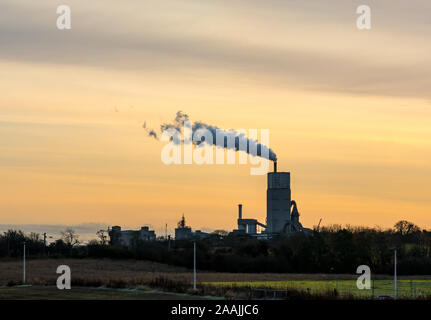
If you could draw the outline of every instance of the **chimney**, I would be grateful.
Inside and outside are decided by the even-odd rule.
[[[277,170],[277,161],[274,161],[274,171],[276,174]]]
[[[238,219],[242,219],[242,204],[238,204]]]

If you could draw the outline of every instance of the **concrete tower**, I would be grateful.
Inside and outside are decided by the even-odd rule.
[[[273,234],[274,233],[281,233],[284,231],[289,232],[290,224],[291,193],[290,186],[290,172],[277,172],[277,166],[275,161],[274,166],[274,172],[267,173],[267,179],[268,183],[267,188],[267,233]],[[286,230],[282,230],[286,227]]]

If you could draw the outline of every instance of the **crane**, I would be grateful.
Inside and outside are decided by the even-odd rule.
[[[319,232],[320,225],[322,220],[322,219],[321,217],[317,226],[316,231]]]

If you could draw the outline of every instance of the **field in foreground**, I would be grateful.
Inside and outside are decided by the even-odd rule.
[[[96,299],[101,294],[100,299],[110,299],[111,295],[119,299],[114,293],[106,292],[102,293],[101,289],[85,289],[81,287],[101,287],[142,289],[141,291],[155,290],[182,292],[190,292],[190,287],[193,277],[193,271],[183,268],[145,261],[125,260],[93,259],[35,259],[27,261],[26,271],[27,279],[26,283],[36,286],[28,290],[37,296],[40,291],[40,298],[51,298],[49,287],[40,286],[54,286],[58,276],[55,271],[59,265],[67,265],[71,268],[72,284],[75,293],[80,297],[79,290],[83,290],[82,299]],[[202,290],[205,295],[218,296],[228,296],[231,292],[240,290],[243,298],[250,297],[251,291],[261,290],[285,291],[289,289],[304,291],[311,294],[330,292],[342,295],[366,298],[381,296],[390,296],[394,294],[392,276],[386,275],[373,275],[373,284],[371,290],[358,290],[356,286],[357,274],[279,274],[263,273],[259,274],[202,272],[198,270],[198,286],[211,287],[216,290]],[[398,297],[416,298],[420,295],[424,296],[431,296],[431,276],[410,276],[398,278]],[[21,283],[22,275],[22,262],[18,260],[0,260],[0,286],[14,286]],[[0,298],[4,298],[14,292],[25,292],[16,287],[11,288],[1,288]],[[124,295],[131,299],[130,292],[124,291]],[[55,297],[62,294],[55,290]]]
[[[193,277],[193,272],[189,269],[152,262],[147,261],[125,260],[95,259],[33,259],[27,261],[27,266],[26,270],[27,278],[27,282],[31,284],[55,284],[58,276],[55,271],[59,265],[68,265],[71,269],[72,275],[72,279],[99,280],[105,284],[111,280],[116,280],[120,279],[127,283],[146,282],[160,276],[173,280],[192,281]],[[358,275],[352,274],[301,274],[259,273],[227,273],[205,272],[198,270],[197,282],[220,282],[278,281],[311,280],[356,280]],[[0,260],[0,286],[6,285],[10,282],[20,283],[22,277],[22,261],[18,260]],[[431,276],[405,276],[399,278],[405,280],[431,280]],[[373,275],[373,279],[386,280],[392,280],[392,276],[388,275]]]
[[[332,292],[336,291],[338,295],[345,296],[347,295],[359,298],[370,298],[382,296],[394,296],[394,280],[377,280],[371,281],[371,288],[367,290],[358,290],[356,280],[294,280],[292,281],[237,281],[227,282],[223,281],[215,282],[204,282],[204,284],[216,286],[229,287],[246,287],[254,289],[271,290],[284,290],[293,289],[302,290],[307,292],[316,294],[324,292]],[[427,298],[431,297],[431,280],[397,280],[397,296],[401,298],[416,298],[420,297]]]
[[[69,300],[67,299],[76,300],[179,300],[203,299],[202,297],[187,295],[181,295],[173,293],[166,293],[149,291],[135,290],[91,288],[74,288],[70,290],[59,290],[55,287],[49,286],[22,286],[18,287],[0,287],[0,299],[17,300]]]

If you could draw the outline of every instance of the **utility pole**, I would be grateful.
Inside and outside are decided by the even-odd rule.
[[[196,291],[196,241],[194,241],[194,275],[193,286],[193,290]]]
[[[43,239],[44,243],[43,253],[46,254],[46,244],[47,246],[46,240],[47,236],[46,231],[44,234],[43,232],[44,241]]]
[[[25,284],[26,280],[26,244],[24,240],[23,245],[23,284]]]
[[[395,249],[394,252],[394,299],[398,298],[397,297],[397,249]]]

